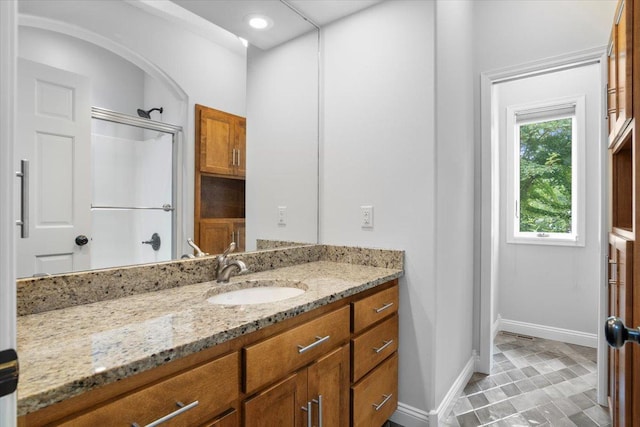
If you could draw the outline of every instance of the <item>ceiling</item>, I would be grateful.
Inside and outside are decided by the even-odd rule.
[[[253,45],[266,50],[311,31],[314,27],[311,23],[305,21],[300,16],[284,3],[278,0],[219,0],[213,1],[191,0],[171,0],[176,4],[234,34],[247,40]],[[314,24],[322,27],[334,21],[381,2],[382,0],[288,0],[287,3],[297,10]],[[245,21],[245,17],[254,14],[267,15],[273,22],[273,26],[266,30],[256,30],[249,27]]]

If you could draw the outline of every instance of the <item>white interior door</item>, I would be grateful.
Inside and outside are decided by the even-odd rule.
[[[91,120],[89,79],[86,77],[23,59],[18,59],[18,79],[15,160],[16,165],[23,159],[29,160],[28,217],[29,238],[17,238],[17,274],[19,278],[40,274],[51,274],[90,269],[91,212],[90,208]],[[82,246],[76,243],[77,236],[86,236],[90,242]]]

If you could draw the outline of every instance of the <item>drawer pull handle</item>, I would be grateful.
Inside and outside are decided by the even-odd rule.
[[[176,405],[180,408],[175,411],[146,425],[145,427],[155,427],[191,409],[195,407],[199,404],[199,401],[195,401],[187,405],[180,402],[176,402]],[[133,423],[131,427],[139,427],[138,423]]]
[[[374,308],[374,311],[377,313],[379,313],[393,306],[394,304],[395,303],[391,302],[383,305],[382,307],[378,308]]]
[[[384,350],[393,343],[393,339],[387,341],[383,341],[383,346],[376,348],[374,346],[373,350],[375,351],[376,355]]]
[[[390,395],[383,395],[384,399],[380,404],[375,404],[375,402],[372,406],[376,409],[374,410],[378,411],[391,399],[392,395],[393,394],[388,394]]]
[[[316,336],[316,341],[306,346],[298,345],[298,353],[301,354],[311,349],[328,340],[329,340],[330,336],[328,335],[324,337],[322,337]]]

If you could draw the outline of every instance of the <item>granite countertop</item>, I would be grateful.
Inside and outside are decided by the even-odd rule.
[[[373,287],[402,276],[402,269],[369,266],[328,261],[316,261],[234,277],[228,285],[248,280],[267,279],[299,281],[308,288],[304,294],[278,302],[252,305],[222,306],[208,303],[206,298],[214,287],[225,286],[214,282],[205,282],[48,311],[18,317],[18,349],[20,356],[20,380],[18,388],[18,415],[24,415],[98,387],[194,353]]]

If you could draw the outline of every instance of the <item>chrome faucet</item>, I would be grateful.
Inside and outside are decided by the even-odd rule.
[[[190,258],[203,257],[209,255],[208,253],[204,253],[198,246],[191,238],[187,238],[187,243],[196,251],[196,255],[190,254],[186,254],[182,255],[182,258]]]
[[[218,256],[215,271],[215,278],[218,283],[227,283],[234,271],[238,274],[248,271],[245,263],[240,260],[233,259],[229,261],[228,254],[234,251],[236,247],[235,241],[231,243],[224,253]]]

